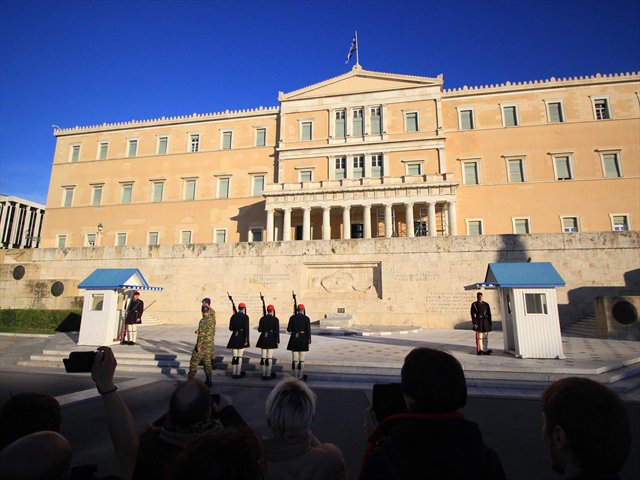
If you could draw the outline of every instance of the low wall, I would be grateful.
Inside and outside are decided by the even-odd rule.
[[[304,303],[312,320],[322,319],[325,314],[342,313],[352,315],[357,325],[415,325],[430,328],[447,328],[469,325],[469,307],[476,294],[464,288],[484,280],[488,262],[533,261],[550,261],[566,282],[566,286],[557,290],[561,321],[565,324],[594,312],[593,300],[596,296],[637,294],[640,289],[640,232],[608,232],[602,233],[434,237],[242,243],[59,249],[7,250],[0,252],[0,308],[80,308],[82,300],[77,285],[97,268],[138,267],[150,285],[165,287],[163,292],[142,292],[149,314],[166,323],[194,323],[199,317],[200,299],[211,296],[220,324],[224,324],[231,312],[227,291],[232,294],[236,303],[245,302],[253,325],[261,317],[260,291],[268,302],[274,304],[281,321],[286,321],[292,310],[291,291],[295,290],[299,302]],[[500,320],[498,296],[489,289],[484,298],[492,305],[495,319]]]

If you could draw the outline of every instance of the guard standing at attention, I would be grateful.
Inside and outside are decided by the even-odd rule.
[[[260,294],[263,308],[263,315],[259,322],[258,330],[260,333],[256,346],[261,349],[261,359],[260,364],[262,367],[262,380],[269,380],[276,377],[275,372],[272,372],[273,354],[273,350],[277,349],[280,341],[279,330],[279,320],[275,314],[275,309],[273,305],[269,305],[265,307],[264,295]]]
[[[295,293],[293,293],[294,307],[294,315],[291,316],[288,323],[287,330],[290,334],[290,338],[286,349],[292,352],[292,372],[294,377],[299,379],[306,380],[308,376],[303,373],[304,369],[304,364],[305,352],[309,351],[309,346],[311,342],[311,337],[310,320],[306,313],[305,307],[302,303],[297,305]]]
[[[197,372],[198,365],[202,362],[204,366],[205,376],[205,383],[208,387],[212,385],[211,379],[212,371],[210,360],[214,345],[215,317],[215,312],[207,306],[203,304],[202,311],[202,316],[198,328],[195,333],[197,334],[197,341],[191,356],[188,375],[189,380],[194,378]]]
[[[232,333],[226,347],[232,349],[232,379],[238,379],[244,377],[246,373],[242,368],[243,357],[244,349],[249,347],[249,318],[246,312],[246,305],[240,302],[237,310],[231,295],[227,294],[232,304],[234,313],[231,317],[229,323],[229,329]]]
[[[216,324],[215,319],[215,311],[211,307],[211,298],[205,297],[202,301],[201,311],[204,316],[205,307],[208,307],[211,313],[213,318],[214,328],[214,337],[215,335],[215,328]],[[216,365],[215,364],[215,343],[212,343],[211,356],[210,361],[212,369],[215,369]]]
[[[488,335],[492,330],[492,323],[491,312],[489,304],[483,301],[483,294],[479,292],[477,294],[477,301],[473,302],[471,306],[471,318],[475,334],[477,355],[490,355],[494,352],[488,348]]]

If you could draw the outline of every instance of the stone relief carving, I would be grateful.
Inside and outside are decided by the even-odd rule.
[[[311,290],[319,290],[323,292],[340,294],[373,295],[380,296],[380,265],[376,263],[361,264],[355,263],[345,263],[343,264],[331,264],[305,265],[308,280],[307,284]]]

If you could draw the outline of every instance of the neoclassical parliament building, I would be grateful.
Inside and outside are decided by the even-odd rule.
[[[447,236],[626,231],[640,228],[640,74],[633,72],[445,89],[443,76],[429,77],[374,72],[357,65],[347,73],[288,93],[280,93],[275,107],[56,129],[56,144],[40,247],[56,248],[289,241],[394,237]]]

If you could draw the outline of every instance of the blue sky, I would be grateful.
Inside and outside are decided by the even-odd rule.
[[[0,0],[0,192],[45,203],[55,143],[51,125],[67,127],[276,105],[278,91],[288,92],[349,71],[354,61],[345,66],[345,58],[355,29],[359,35],[361,65],[368,70],[428,76],[444,73],[445,88],[554,77],[640,71],[640,1],[425,1],[20,1]]]

